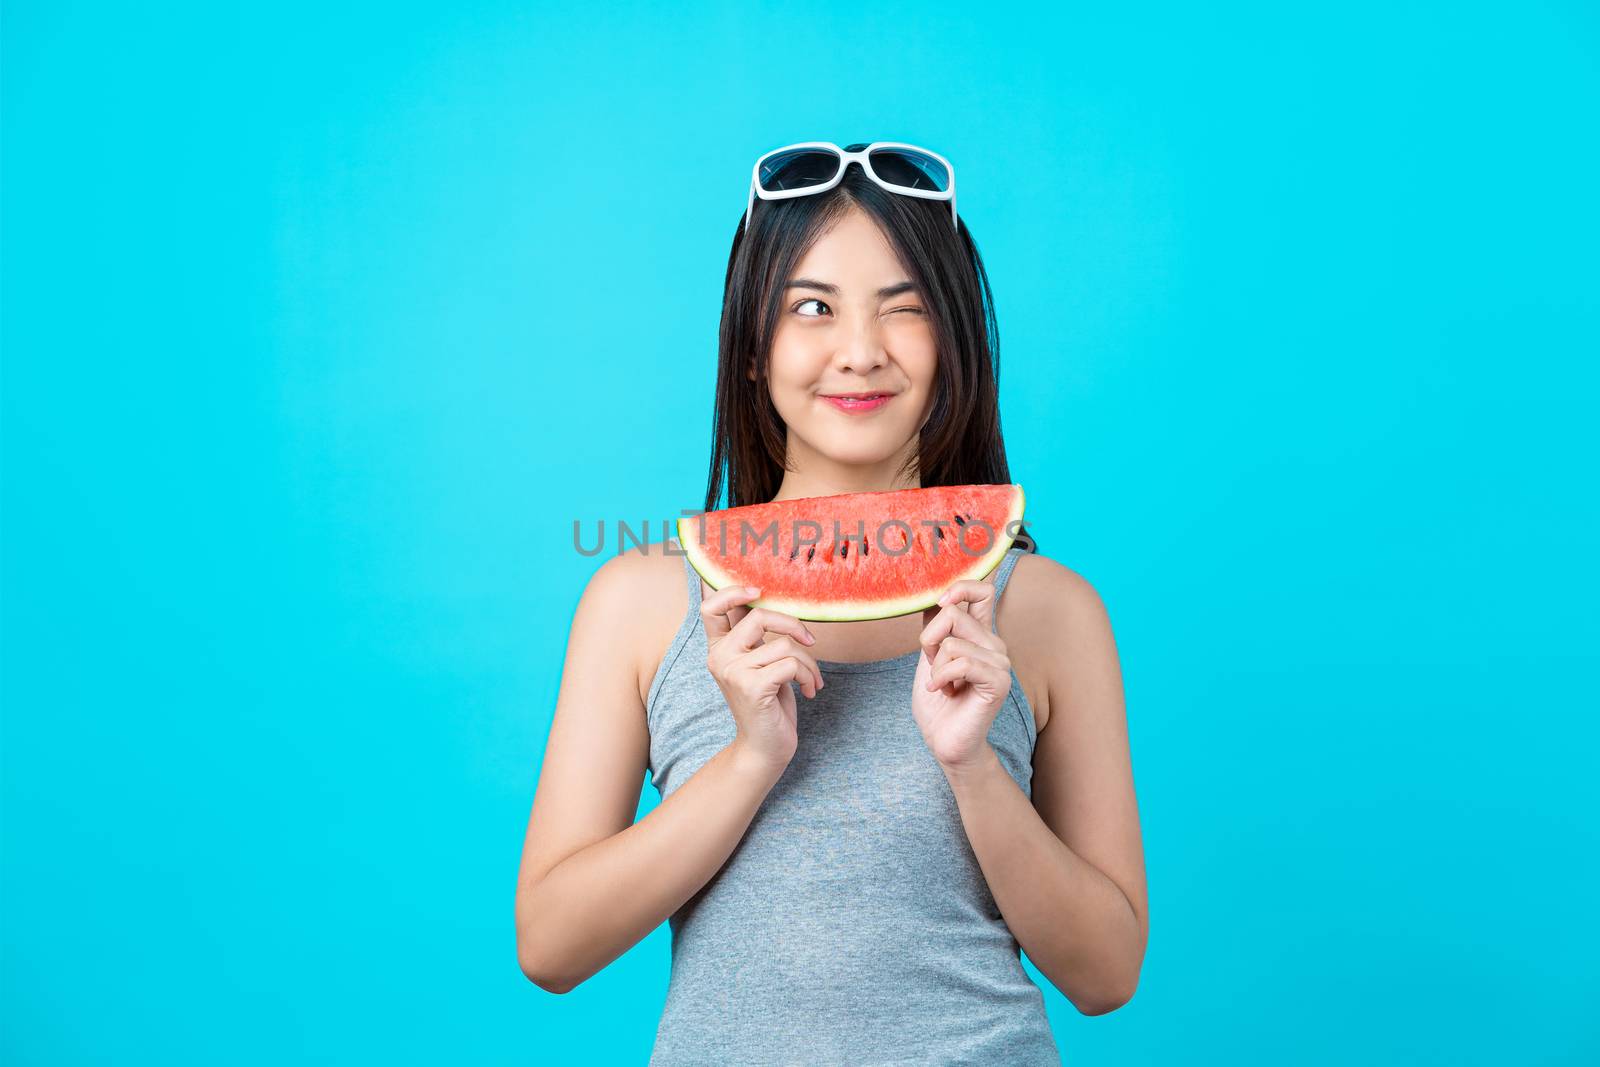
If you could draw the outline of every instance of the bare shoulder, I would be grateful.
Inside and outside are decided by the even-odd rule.
[[[682,553],[669,552],[663,543],[633,546],[626,551],[609,555],[589,579],[590,587],[609,593],[623,593],[636,595],[666,593],[671,589],[686,592],[685,565]],[[684,597],[680,606],[686,606],[688,600]]]
[[[1099,593],[1089,581],[1076,571],[1049,557],[1035,553],[1025,553],[1018,557],[1004,599],[1012,599],[1026,608],[1019,613],[1032,623],[1063,622],[1103,614],[1105,609]]]
[[[590,604],[618,643],[626,647],[635,671],[635,683],[643,703],[654,675],[688,609],[688,593],[684,557],[654,542],[611,555],[590,577],[579,610]]]
[[[1082,666],[1082,658],[1102,657],[1110,632],[1107,610],[1096,588],[1077,571],[1049,557],[1035,553],[1019,555],[1001,601],[997,623],[1017,671],[1035,711],[1036,724],[1042,733],[1054,706],[1059,705],[1064,681]]]

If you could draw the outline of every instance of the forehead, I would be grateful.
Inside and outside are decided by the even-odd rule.
[[[856,285],[873,288],[908,277],[886,235],[871,217],[858,208],[850,211],[817,239],[801,258],[795,271],[795,275],[827,281],[848,288]]]

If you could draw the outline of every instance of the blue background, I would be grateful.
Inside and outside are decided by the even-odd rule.
[[[1047,985],[1047,1005],[1068,1064],[1576,1064],[1600,1057],[1597,890],[1595,450],[1600,26],[1589,4],[1117,5],[1118,11],[917,3],[705,7],[482,5],[89,5],[56,1],[4,6],[4,1058],[7,1063],[644,1062],[666,989],[666,926],[568,996],[542,993],[517,970],[511,913],[516,869],[573,609],[595,562],[572,551],[572,519],[657,520],[698,504],[704,484],[722,273],[756,154],[793,140],[910,140],[946,153],[998,296],[1005,436],[1044,549],[1094,582],[1109,607],[1122,654],[1154,921],[1139,994],[1113,1015],[1087,1019]]]

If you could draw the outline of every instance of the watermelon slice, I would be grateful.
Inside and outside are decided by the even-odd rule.
[[[714,590],[737,584],[760,587],[762,595],[751,603],[812,621],[856,621],[887,618],[919,611],[933,605],[954,581],[984,578],[997,566],[1019,533],[1024,507],[1022,486],[1010,484],[947,486],[793,499],[686,516],[678,521],[678,539],[694,568]]]

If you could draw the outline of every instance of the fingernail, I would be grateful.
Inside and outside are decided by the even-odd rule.
[[[804,631],[804,636],[808,644],[814,644],[815,640],[814,635],[808,631]]]
[[[748,586],[744,588],[748,594],[753,596],[760,594],[760,587]]]

